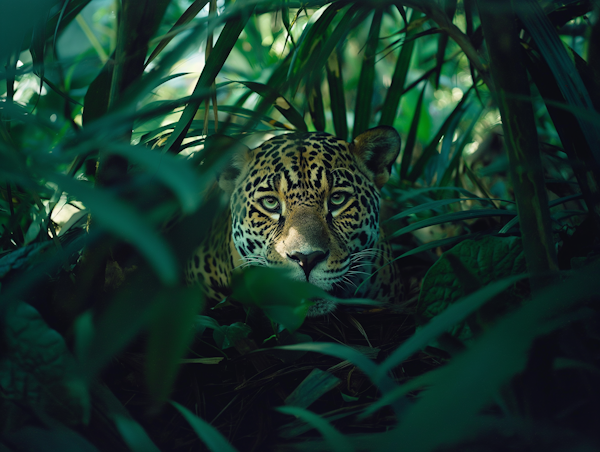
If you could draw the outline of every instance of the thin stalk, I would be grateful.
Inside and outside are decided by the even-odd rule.
[[[519,214],[524,248],[528,271],[532,274],[532,290],[537,291],[550,281],[549,273],[558,269],[552,237],[550,213],[548,207],[548,198],[544,183],[542,163],[538,143],[527,73],[523,62],[518,30],[512,3],[502,0],[478,0],[482,27],[489,54],[491,74],[494,85],[493,91],[500,110],[510,166],[510,172]]]

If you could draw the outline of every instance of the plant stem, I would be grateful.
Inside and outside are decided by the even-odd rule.
[[[549,274],[557,269],[556,257],[552,238],[550,216],[536,129],[530,97],[528,78],[522,59],[518,30],[511,2],[500,0],[478,1],[483,32],[489,54],[492,78],[494,85],[493,90],[500,110],[510,166],[511,175],[521,226],[524,250],[528,269],[532,276],[532,290],[537,291],[551,280]]]

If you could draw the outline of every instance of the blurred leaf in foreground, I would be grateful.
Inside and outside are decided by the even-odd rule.
[[[4,334],[4,344],[5,348],[0,364],[0,388],[3,398],[44,411],[63,422],[72,424],[87,423],[89,416],[89,396],[82,383],[74,378],[74,361],[62,337],[55,331],[49,328],[35,308],[25,303],[20,303],[7,312],[6,327]]]

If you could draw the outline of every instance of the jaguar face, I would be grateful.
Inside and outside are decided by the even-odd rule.
[[[253,264],[287,269],[294,279],[309,282],[337,296],[350,296],[358,284],[371,272],[370,265],[377,251],[376,246],[380,236],[379,217],[379,189],[389,177],[389,168],[397,156],[399,148],[399,137],[394,129],[384,127],[365,132],[351,144],[324,133],[309,133],[278,136],[266,142],[261,147],[239,154],[233,164],[239,171],[234,172],[235,177],[221,178],[220,185],[231,193],[232,237],[236,249],[244,261]]]

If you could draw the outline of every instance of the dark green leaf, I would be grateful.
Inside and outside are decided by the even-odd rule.
[[[160,403],[165,402],[172,390],[172,387],[179,368],[180,360],[184,355],[194,333],[193,328],[195,314],[200,312],[203,302],[203,294],[198,286],[175,288],[170,290],[167,297],[163,297],[155,304],[150,322],[146,361],[146,379],[150,393],[156,401]]]
[[[393,126],[397,111],[400,104],[401,97],[404,92],[404,87],[410,63],[412,57],[415,40],[411,39],[415,34],[418,28],[417,27],[411,28],[410,25],[415,25],[422,16],[421,11],[413,10],[410,24],[408,25],[404,43],[398,57],[391,84],[387,92],[381,114],[379,125],[386,125]],[[415,116],[417,116],[417,108],[420,113],[420,106],[418,102],[415,112]],[[420,100],[422,103],[422,94]]]
[[[365,47],[359,80],[357,88],[356,102],[354,112],[354,124],[352,137],[355,138],[368,129],[371,119],[371,109],[373,97],[375,78],[375,57],[377,53],[377,45],[379,41],[379,35],[383,13],[383,10],[377,9],[374,14],[369,33]]]
[[[174,284],[179,281],[179,269],[172,251],[165,242],[148,224],[142,217],[124,203],[106,191],[92,188],[86,184],[57,173],[48,173],[47,178],[62,189],[78,199],[93,212],[94,219],[105,229],[124,241],[133,245],[147,258],[149,263],[153,266],[159,279],[169,285]]]
[[[327,71],[327,77],[330,96],[330,105],[334,126],[335,134],[339,139],[348,140],[348,131],[347,118],[342,71],[341,52],[334,50],[328,58],[326,67]]]

